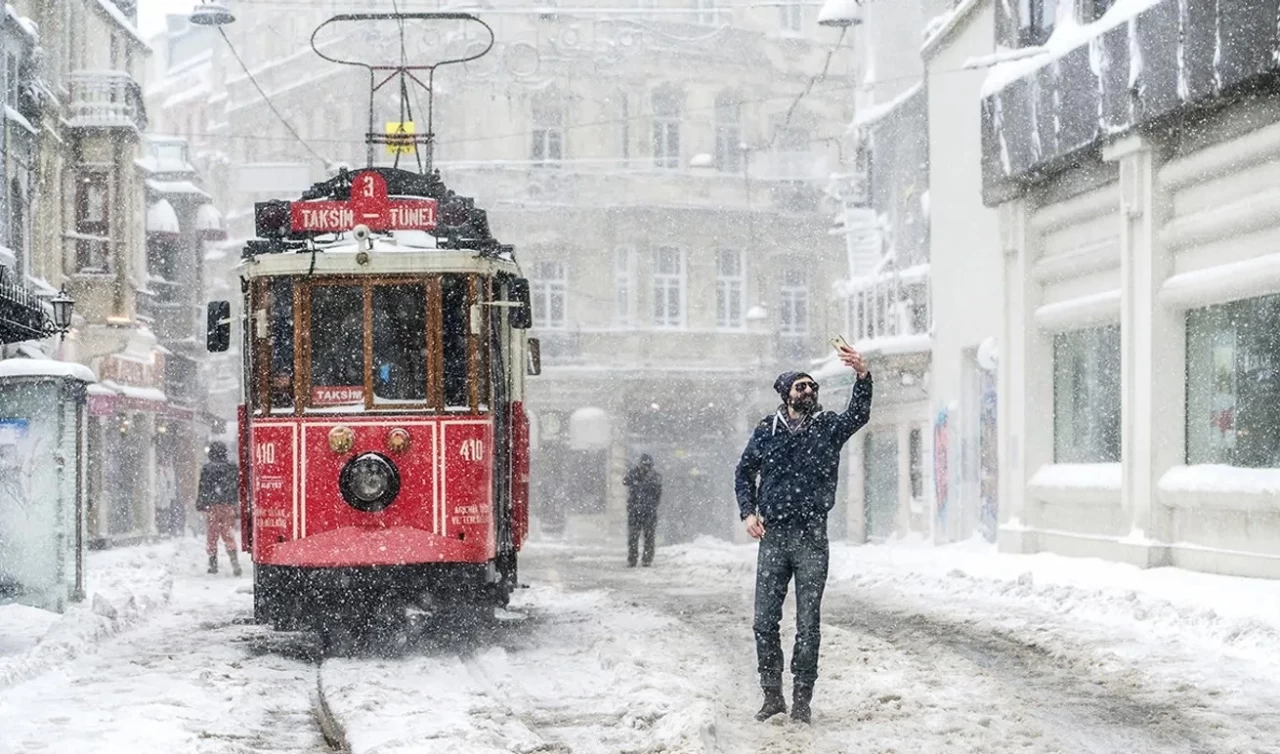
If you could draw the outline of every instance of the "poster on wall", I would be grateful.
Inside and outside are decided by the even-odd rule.
[[[58,575],[50,560],[57,548],[51,547],[50,537],[57,535],[57,520],[53,490],[48,484],[47,463],[41,464],[41,459],[49,459],[50,453],[47,441],[31,431],[29,420],[20,418],[2,418],[0,422],[0,601],[18,600],[53,589]]]
[[[938,529],[944,530],[950,513],[951,491],[949,481],[949,452],[948,409],[944,407],[938,410],[934,422],[933,465]]]

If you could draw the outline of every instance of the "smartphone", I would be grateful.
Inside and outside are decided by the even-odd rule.
[[[837,351],[844,349],[853,350],[841,335],[836,335],[830,339],[830,342]]]

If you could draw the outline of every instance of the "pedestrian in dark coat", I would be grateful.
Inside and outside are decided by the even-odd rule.
[[[765,700],[756,718],[762,721],[787,709],[782,689],[783,659],[779,628],[790,579],[796,581],[797,629],[791,665],[793,677],[792,720],[808,723],[819,655],[821,602],[828,570],[827,513],[834,507],[841,449],[854,433],[869,422],[873,382],[860,353],[850,348],[840,348],[840,360],[858,374],[847,409],[842,413],[823,411],[818,401],[818,384],[803,372],[785,372],[773,385],[784,401],[775,414],[762,420],[755,429],[736,469],[735,489],[742,519],[749,536],[760,540],[756,576],[754,629],[760,678]]]
[[[238,471],[236,465],[228,461],[226,445],[218,440],[210,443],[208,451],[210,461],[201,468],[196,506],[196,510],[206,512],[207,528],[207,550],[209,561],[208,573],[216,574],[218,570],[217,544],[220,537],[223,541],[235,576],[241,575],[236,542],[232,529],[237,522],[238,504]]]
[[[639,541],[643,536],[644,545],[642,565],[648,568],[652,563],[655,546],[657,513],[662,491],[662,476],[654,469],[653,460],[648,454],[642,454],[637,466],[628,471],[623,480],[623,484],[628,487],[627,507],[628,517],[628,567],[636,567]]]

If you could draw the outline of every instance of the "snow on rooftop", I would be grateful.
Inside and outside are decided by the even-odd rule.
[[[38,129],[35,128],[27,118],[14,108],[6,104],[4,110],[6,119],[14,122],[18,124],[34,136],[38,134]]]
[[[149,53],[151,48],[147,41],[143,38],[134,24],[115,4],[112,0],[97,0],[98,5],[122,27],[137,42]]]
[[[78,363],[43,359],[21,358],[0,360],[0,378],[7,377],[43,376],[50,377],[70,378],[90,383],[96,382],[97,378],[93,371],[88,367]]]
[[[1139,14],[1160,3],[1172,0],[1119,0],[1099,19],[1087,24],[1076,22],[1073,3],[1060,3],[1054,29],[1043,49],[1045,53],[1023,59],[1004,62],[991,68],[981,90],[981,95],[984,99],[998,92],[1013,82],[1026,76],[1100,36],[1123,23],[1129,22]]]
[[[889,101],[864,108],[858,112],[849,128],[862,128],[872,126],[908,101],[922,90],[924,81],[920,81]]]
[[[149,178],[146,182],[147,187],[158,193],[165,194],[192,194],[210,198],[210,195],[190,181],[162,181]]]

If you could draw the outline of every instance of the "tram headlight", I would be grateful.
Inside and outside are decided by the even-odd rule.
[[[379,453],[365,453],[349,461],[342,469],[339,479],[339,489],[345,501],[358,510],[365,512],[378,512],[388,507],[398,494],[400,487],[400,479],[398,471],[392,461]]]

